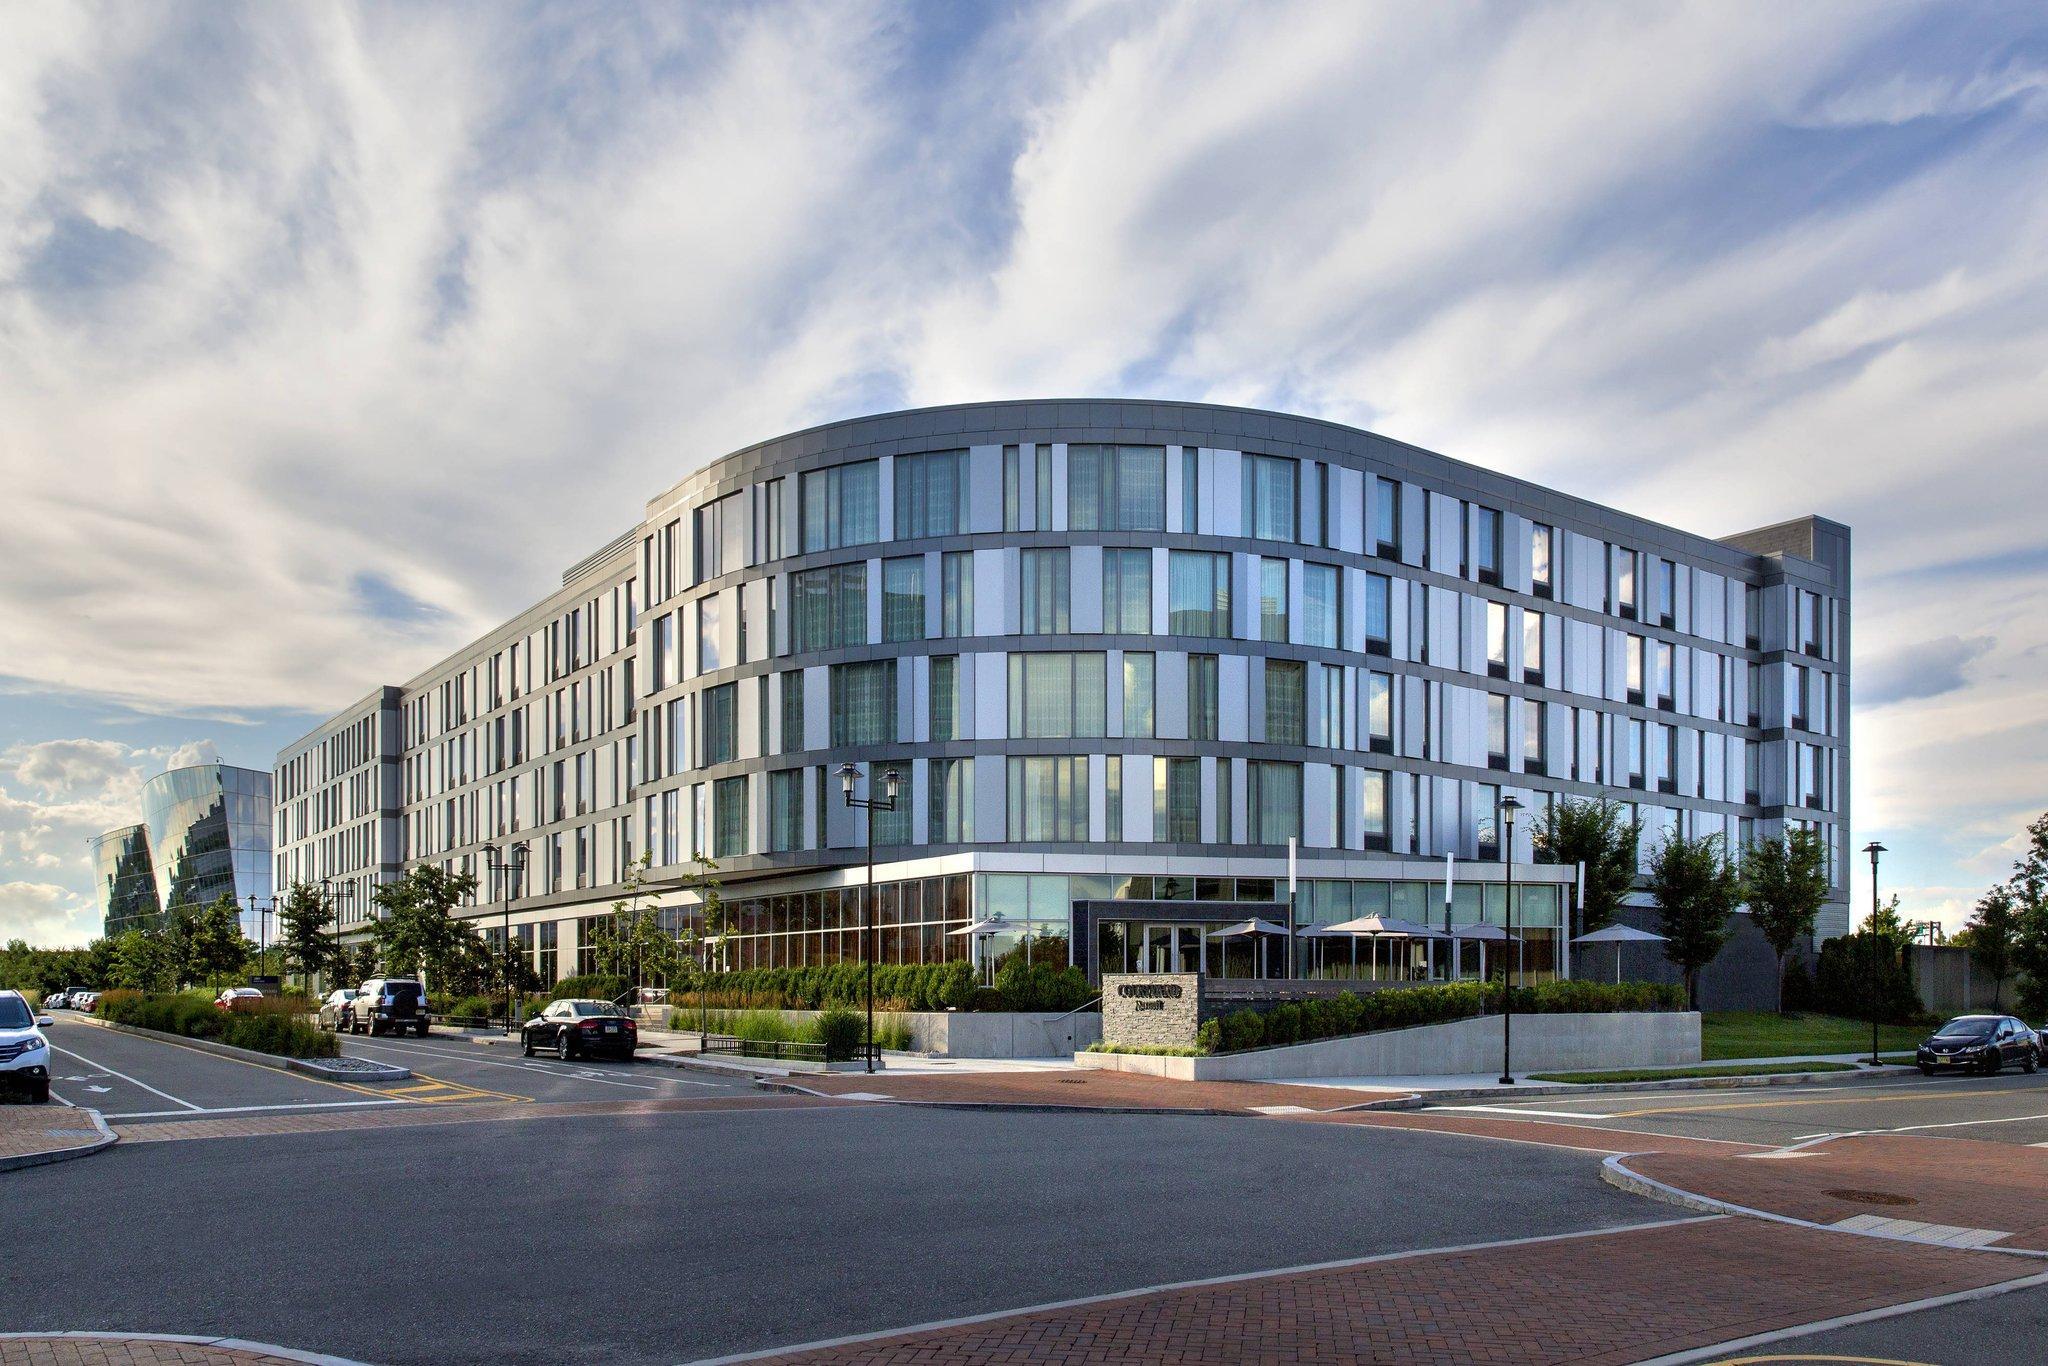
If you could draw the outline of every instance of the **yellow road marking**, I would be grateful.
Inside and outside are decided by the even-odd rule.
[[[186,1043],[173,1038],[136,1035],[128,1035],[140,1039],[182,1049],[213,1059],[273,1072],[280,1069],[228,1055],[191,1047]],[[291,1078],[375,1096],[382,1095],[381,1091],[357,1084],[333,1080],[294,1070],[282,1072]],[[123,1033],[95,1018],[87,1016],[77,1018],[76,1023],[89,1024],[110,1033]]]
[[[1776,1108],[1805,1106],[1908,1102],[1928,1096],[1962,1094],[1986,1094],[1980,1091],[1955,1088],[1918,1088],[1907,1095],[1813,1097],[1809,1099],[1788,1099],[1764,1101],[1718,1103],[1686,1106],[1666,1106],[1607,1112],[1610,1117],[1637,1117],[1650,1115],[1717,1112],[1758,1108]]]
[[[485,1099],[514,1103],[531,1103],[529,1097],[457,1083],[415,1072],[414,1079],[419,1084],[391,1086],[377,1089],[374,1094],[401,1097],[412,1103],[437,1104]]]

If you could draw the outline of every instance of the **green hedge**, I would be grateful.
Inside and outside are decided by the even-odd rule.
[[[339,1055],[337,1037],[311,1025],[297,1013],[295,1002],[270,1000],[258,1011],[230,1012],[219,1010],[208,993],[152,994],[130,991],[110,991],[100,998],[99,1015],[110,1021],[292,1058],[321,1058]]]
[[[703,979],[704,1003],[715,1009],[771,1009],[820,1010],[835,1006],[865,1006],[865,966],[857,961],[789,968],[752,969],[710,974]],[[940,964],[876,964],[874,971],[875,1008],[879,1011],[921,1011],[968,1008],[976,993],[973,971],[965,961]],[[693,1008],[700,1002],[698,991],[676,995],[672,1003]]]
[[[1203,1023],[1197,1041],[1206,1052],[1219,1053],[1457,1020],[1501,1011],[1501,985],[1463,982],[1392,989],[1360,995],[1346,992],[1335,997],[1287,1003],[1262,1012],[1247,1008]],[[1514,1011],[1526,1014],[1684,1010],[1685,996],[1682,986],[1639,982],[1607,984],[1578,980],[1560,980],[1514,989]]]
[[[632,991],[632,984],[622,977],[608,974],[588,974],[564,979],[553,988],[549,1000],[580,999],[615,1001]]]

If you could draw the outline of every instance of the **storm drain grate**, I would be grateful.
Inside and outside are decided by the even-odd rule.
[[[1896,1207],[1916,1205],[1917,1199],[1899,1194],[1852,1189],[1832,1189],[1823,1191],[1824,1195],[1844,1201],[1881,1206]]]

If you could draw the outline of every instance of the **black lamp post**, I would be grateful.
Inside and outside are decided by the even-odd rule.
[[[1878,873],[1880,855],[1888,850],[1881,843],[1874,841],[1863,848],[1870,858],[1872,873],[1872,892],[1871,917],[1865,929],[1869,940],[1869,955],[1871,967],[1871,981],[1872,1045],[1870,1065],[1880,1066],[1879,1041],[1879,1022],[1881,982],[1878,963],[1879,941],[1877,930],[1877,918],[1879,910]]]
[[[1516,965],[1520,966],[1520,941],[1514,937],[1515,913],[1513,848],[1515,817],[1522,804],[1510,793],[1501,802],[1503,828],[1502,854],[1505,865],[1506,903],[1506,927],[1509,938],[1516,946]],[[1512,993],[1514,982],[1504,961],[1503,970],[1503,1066],[1499,1084],[1514,1085],[1511,1069]]]
[[[519,843],[511,846],[509,859],[500,860],[497,846],[485,845],[487,869],[494,875],[509,874],[502,883],[503,924],[501,950],[501,974],[505,991],[504,1035],[510,1036],[512,1019],[512,942],[510,936],[510,915],[515,886],[522,887],[527,858],[527,844]]]
[[[259,898],[254,892],[247,896],[251,915],[258,920],[259,930],[259,975],[268,977],[267,946],[267,919],[275,910],[277,900],[274,896],[268,899],[266,904],[259,907]]]
[[[352,882],[343,882],[337,891],[331,877],[321,877],[324,904],[334,913],[334,980],[329,986],[330,991],[340,986],[345,966],[341,924],[341,915],[338,902],[353,904],[356,888]]]
[[[865,965],[865,987],[867,1026],[865,1056],[867,1072],[873,1073],[875,1060],[874,1031],[874,964],[878,946],[874,902],[874,847],[873,814],[877,812],[893,812],[896,808],[900,781],[898,772],[893,768],[886,770],[883,776],[885,795],[859,798],[854,795],[855,784],[860,775],[859,768],[849,761],[838,769],[847,807],[867,811],[869,815],[866,825],[866,874],[863,957]]]

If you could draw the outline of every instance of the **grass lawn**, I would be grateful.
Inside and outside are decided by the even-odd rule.
[[[1861,1070],[1854,1064],[1818,1061],[1788,1063],[1707,1065],[1698,1067],[1530,1074],[1531,1080],[1581,1084],[1626,1083],[1663,1080],[1750,1076],[1795,1073],[1850,1072]]]
[[[1702,1057],[1711,1060],[1868,1052],[1872,1043],[1870,1022],[1818,1014],[1789,1014],[1782,1016],[1767,1012],[1706,1012],[1702,1018]],[[1928,1032],[1922,1026],[1879,1026],[1880,1050],[1914,1049]]]

